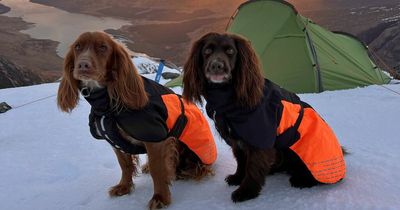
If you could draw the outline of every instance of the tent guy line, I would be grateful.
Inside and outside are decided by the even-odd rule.
[[[51,95],[37,99],[23,104],[16,106],[12,106],[12,109],[17,109],[22,107],[27,106],[34,103],[48,99],[56,96],[58,94],[53,94]]]

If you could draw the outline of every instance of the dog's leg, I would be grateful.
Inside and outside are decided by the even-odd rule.
[[[207,165],[203,163],[202,162],[196,154],[187,147],[184,143],[180,142],[178,142],[179,160],[177,165],[176,174],[176,179],[179,180],[183,180],[192,179],[198,181],[209,175],[214,175],[213,169],[211,165]]]
[[[141,166],[141,169],[142,173],[147,174],[149,174],[150,170],[149,172],[149,168],[148,159],[147,162]]]
[[[253,148],[245,148],[247,156],[245,176],[239,188],[233,192],[231,197],[234,202],[240,202],[252,199],[258,196],[261,189],[265,182],[265,178],[269,171],[272,164],[274,160],[275,154],[275,150],[272,149],[268,150],[261,150]]]
[[[236,160],[237,164],[237,168],[235,173],[227,176],[225,179],[228,185],[233,186],[240,185],[245,176],[246,166],[246,162],[247,160],[245,152],[240,148],[236,141],[232,141],[232,151]]]
[[[165,207],[171,203],[171,194],[169,188],[170,183],[174,179],[176,167],[176,163],[175,159],[177,155],[176,142],[175,138],[169,138],[165,140],[157,143],[145,143],[148,155],[148,164],[150,173],[152,177],[154,188],[154,192],[153,196],[148,205],[150,209],[156,209]]]
[[[109,191],[109,195],[112,196],[121,196],[127,194],[129,194],[134,186],[132,178],[136,174],[137,170],[136,165],[137,167],[138,158],[137,156],[133,156],[129,154],[126,154],[120,151],[121,150],[114,149],[114,151],[117,157],[122,173],[121,178],[119,184],[116,185],[112,187]]]
[[[320,183],[314,178],[312,174],[304,163],[296,153],[290,149],[286,149],[285,151],[284,149],[284,157],[288,163],[288,170],[287,170],[290,175],[290,179],[289,180],[291,184],[292,187],[301,188],[310,188]]]

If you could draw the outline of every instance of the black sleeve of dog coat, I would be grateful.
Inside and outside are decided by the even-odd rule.
[[[93,111],[92,109],[89,115],[89,122],[90,132],[93,137],[97,139],[103,139],[103,137],[99,135],[99,132],[98,134],[97,129],[95,123],[95,117]]]
[[[210,84],[206,86],[207,93],[205,96],[207,103],[206,107],[208,116],[209,115],[212,119],[214,114],[211,110],[216,110],[215,123],[221,136],[226,140],[225,134],[229,134],[233,138],[238,138],[254,147],[261,149],[272,148],[275,142],[276,138],[277,121],[276,116],[275,104],[270,102],[268,97],[264,97],[261,103],[256,107],[252,108],[240,106],[236,102],[236,95],[234,87],[230,84]],[[264,96],[270,95],[270,88],[266,86]]]
[[[255,109],[246,111],[240,110],[237,112],[232,112],[226,115],[227,119],[228,117],[229,124],[232,128],[232,132],[239,137],[244,141],[252,146],[257,148],[262,149],[272,148],[276,140],[277,123],[276,121],[275,110],[269,110],[272,109],[263,103]]]
[[[149,142],[158,142],[166,139],[168,135],[168,129],[165,120],[162,116],[150,108],[146,108],[142,110],[127,110],[117,115],[116,119],[119,126],[128,134],[137,140]]]

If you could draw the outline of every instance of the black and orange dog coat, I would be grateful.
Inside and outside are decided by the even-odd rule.
[[[262,149],[273,148],[289,148],[296,153],[306,166],[316,180],[322,183],[335,183],[344,178],[346,169],[341,147],[334,133],[327,123],[323,120],[311,106],[304,102],[295,94],[285,90],[270,81],[266,79],[264,87],[264,96],[261,103],[257,106],[253,108],[244,107],[235,103],[235,93],[232,84],[208,84],[206,88],[206,93],[205,97],[207,102],[206,108],[208,116],[213,119],[219,132],[228,144],[231,146],[230,139],[240,140],[255,148]]]
[[[149,100],[148,104],[143,108],[139,110],[126,109],[118,110],[111,109],[108,93],[106,88],[101,89],[89,92],[83,88],[81,91],[85,98],[91,105],[91,112],[89,116],[89,125],[92,136],[98,139],[105,139],[115,148],[127,153],[134,154],[141,154],[146,153],[144,146],[130,143],[122,138],[118,131],[118,127],[122,128],[125,132],[135,139],[140,141],[151,142],[157,142],[165,140],[169,136],[175,137],[185,144],[191,150],[195,153],[204,164],[212,164],[216,159],[217,155],[216,146],[207,121],[199,109],[194,104],[183,101],[180,96],[176,94],[171,90],[149,79],[142,77]]]

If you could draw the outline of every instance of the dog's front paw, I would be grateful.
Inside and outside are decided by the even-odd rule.
[[[257,191],[246,190],[242,188],[239,188],[233,192],[231,196],[232,201],[236,203],[237,202],[241,202],[255,198],[259,195],[259,192]]]
[[[244,178],[236,174],[230,174],[232,175],[228,175],[225,179],[226,183],[230,186],[235,186],[240,185],[243,179]]]
[[[113,197],[117,196],[121,196],[124,195],[129,194],[134,186],[133,184],[119,184],[110,188],[109,193],[109,195]]]
[[[148,206],[150,210],[156,209],[160,209],[166,207],[171,203],[170,198],[164,198],[160,195],[158,194],[154,194],[151,200],[149,201]]]

